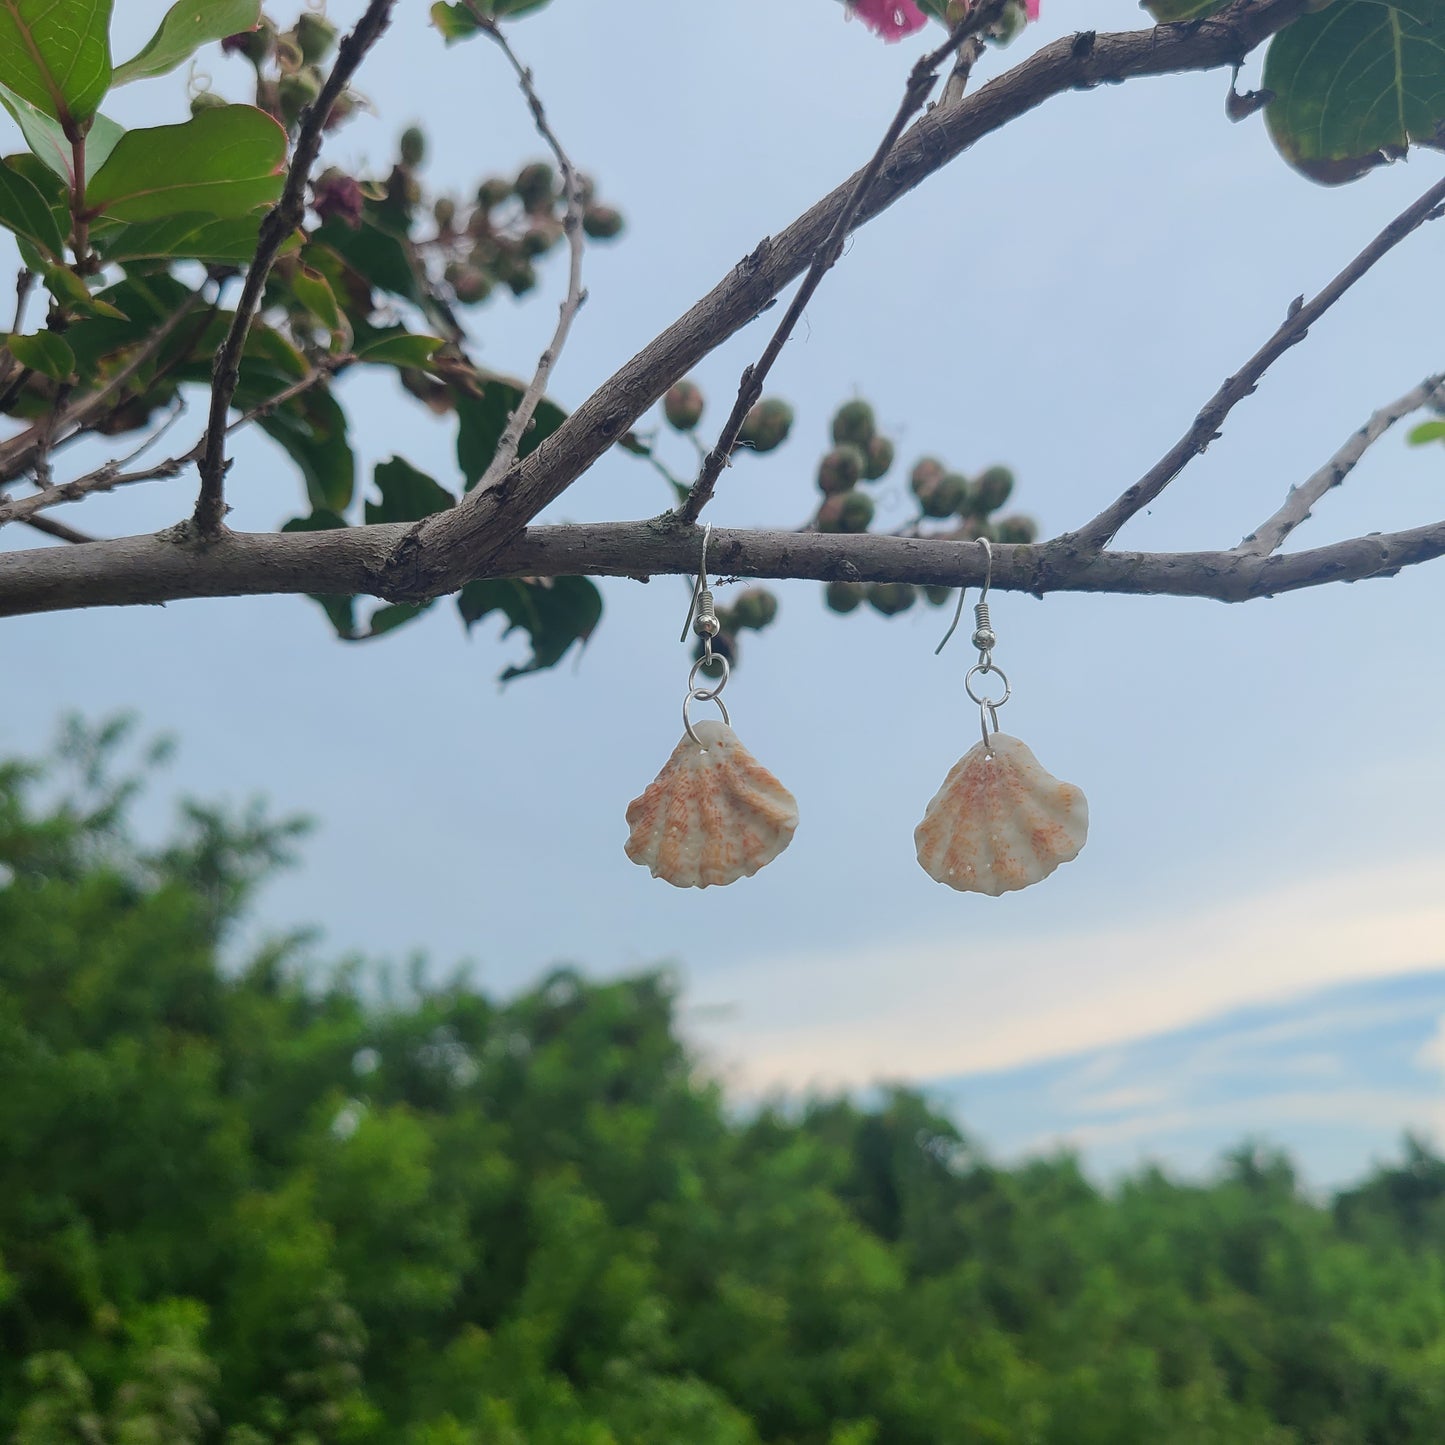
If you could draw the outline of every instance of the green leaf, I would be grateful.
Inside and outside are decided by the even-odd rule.
[[[355,610],[356,596],[341,594],[332,595],[306,594],[322,607],[338,636],[345,640],[354,640],[356,636]],[[345,528],[349,525],[343,517],[328,509],[318,509],[308,516],[289,519],[280,529],[283,533],[305,532]]]
[[[145,259],[187,259],[213,263],[244,264],[253,258],[256,249],[261,216],[257,214],[219,220],[206,214],[189,213],[96,231],[93,239],[96,251],[105,260],[113,263]]]
[[[109,34],[112,0],[0,0],[0,83],[78,136],[84,128],[111,84]]]
[[[1436,441],[1445,440],[1445,420],[1438,420],[1419,424],[1409,431],[1407,438],[1408,443],[1412,445],[1421,445]]]
[[[64,240],[55,216],[44,196],[31,182],[7,164],[0,162],[0,224],[31,241],[55,261],[63,258]]]
[[[1432,144],[1445,114],[1445,0],[1412,0],[1412,11],[1367,0],[1339,0],[1322,10],[1302,15],[1273,39],[1266,58],[1261,85],[1274,94],[1265,111],[1270,135],[1283,157],[1306,176],[1327,185],[1355,180],[1373,167],[1403,155],[1409,144]]]
[[[482,579],[466,584],[458,595],[458,609],[468,629],[492,611],[502,611],[508,622],[504,636],[517,629],[527,631],[534,654],[523,667],[508,666],[501,675],[502,682],[555,666],[575,642],[586,643],[602,615],[602,597],[593,583],[586,577],[560,577],[529,582],[504,578]]]
[[[32,152],[49,169],[70,185],[74,179],[73,151],[62,125],[0,83],[0,102],[14,118]],[[85,177],[87,184],[108,158],[125,131],[119,124],[100,114],[95,114],[85,139]]]
[[[288,283],[296,301],[333,333],[340,332],[344,324],[334,293],[324,276],[312,268],[300,265]]]
[[[363,347],[357,354],[357,360],[363,363],[412,368],[423,368],[439,348],[445,344],[440,338],[402,332],[386,336]]]
[[[479,28],[475,19],[462,3],[445,3],[439,0],[430,9],[431,22],[449,45],[467,38],[476,33]]]
[[[178,0],[165,15],[154,36],[138,54],[115,69],[112,84],[121,85],[138,79],[165,74],[183,62],[203,45],[236,33],[257,29],[261,14],[261,0]]]
[[[368,631],[348,640],[361,641],[382,636],[420,617],[432,604],[428,601],[420,604],[386,604],[374,610],[368,621]]]
[[[45,284],[57,301],[71,310],[83,315],[125,320],[124,314],[110,303],[93,295],[80,277],[63,265],[45,266],[42,273]]]
[[[457,448],[458,462],[469,490],[479,480],[494,456],[509,417],[524,395],[524,387],[508,378],[482,373],[478,378],[481,390],[480,397],[459,389],[454,392],[459,421]],[[526,457],[561,425],[568,414],[554,403],[543,398],[519,446],[519,457]]]
[[[75,357],[69,345],[56,333],[47,331],[32,335],[10,335],[6,341],[7,348],[22,364],[30,369],[59,381],[64,381],[75,373]]]
[[[329,392],[317,386],[257,420],[257,425],[282,446],[303,473],[311,506],[339,513],[350,504],[355,488],[355,459],[348,440],[345,414]],[[237,408],[255,407],[281,388],[272,385],[263,390],[256,379],[237,389]]]
[[[417,521],[452,506],[456,498],[432,478],[398,456],[375,467],[374,480],[381,494],[381,503],[366,502],[364,510],[366,523]]]
[[[202,111],[184,124],[133,130],[125,134],[86,190],[86,206],[92,214],[106,214],[122,220],[140,221],[169,217],[182,212],[203,212],[214,217],[236,217],[275,201],[281,193],[287,142],[285,130],[265,112],[250,106],[229,105]]]

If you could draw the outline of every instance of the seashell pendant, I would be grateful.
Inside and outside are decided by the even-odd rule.
[[[919,863],[932,878],[955,889],[996,896],[1037,883],[1080,852],[1087,836],[1087,803],[1080,788],[1051,777],[1021,740],[996,732],[987,741],[978,743],[954,766],[928,807],[914,834]]]
[[[685,734],[652,784],[626,809],[630,835],[624,848],[629,858],[676,887],[724,885],[755,873],[788,847],[798,822],[797,804],[791,793],[746,750],[728,725],[715,720],[692,724],[698,741]]]

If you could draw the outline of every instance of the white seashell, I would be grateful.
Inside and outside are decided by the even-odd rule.
[[[726,724],[710,720],[693,724],[702,747],[685,734],[653,783],[629,805],[626,816],[631,832],[624,849],[632,861],[649,867],[653,875],[681,888],[723,885],[753,874],[783,851],[791,840],[798,821],[797,802],[784,786],[754,759]]]
[[[1081,789],[1051,777],[1021,740],[995,732],[986,746],[980,741],[952,768],[914,833],[918,860],[930,877],[960,891],[977,891],[994,897],[1040,881],[1081,851],[1087,836],[1087,804]]]

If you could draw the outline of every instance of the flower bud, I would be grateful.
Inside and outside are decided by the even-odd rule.
[[[888,439],[880,435],[875,435],[867,446],[864,476],[867,481],[879,480],[889,469],[894,459],[895,452],[893,443]]]
[[[1018,513],[998,520],[994,525],[996,540],[1002,543],[1028,544],[1037,540],[1038,530],[1037,523],[1030,517]]]
[[[359,182],[333,166],[324,172],[313,184],[312,208],[323,221],[334,217],[354,230],[360,227],[363,215],[364,196]]]
[[[910,486],[915,496],[921,500],[925,492],[930,491],[945,475],[946,469],[941,461],[932,457],[924,457],[917,462],[910,473]]]
[[[526,255],[534,257],[544,254],[553,247],[563,234],[561,224],[549,218],[543,218],[534,222],[521,236],[521,246]]]
[[[900,583],[871,583],[867,589],[867,601],[884,616],[891,616],[902,612],[913,606],[917,598],[917,590],[912,584]]]
[[[671,387],[665,395],[663,404],[665,417],[669,425],[680,431],[690,431],[699,423],[704,407],[704,398],[699,388],[691,381],[683,380]]]
[[[840,407],[832,419],[831,432],[834,443],[841,444],[849,443],[865,451],[875,435],[875,420],[873,410],[867,402],[860,399],[849,402]]]
[[[477,205],[483,212],[493,210],[502,203],[511,193],[512,188],[510,183],[500,177],[492,177],[483,181],[477,191]]]
[[[324,16],[307,10],[301,14],[295,25],[295,38],[306,63],[316,64],[325,59],[336,42],[337,28]]]
[[[836,494],[824,497],[815,516],[814,525],[817,531],[825,533],[837,533],[843,531],[843,511],[845,494]]]
[[[729,617],[731,626],[736,629],[762,630],[775,619],[778,609],[777,599],[771,591],[759,587],[748,589],[739,594],[730,610]]]
[[[424,132],[418,127],[413,125],[408,127],[402,132],[399,143],[399,152],[402,164],[411,170],[422,166],[426,153],[426,140]]]
[[[857,445],[845,444],[836,447],[825,455],[820,462],[817,474],[817,486],[826,494],[831,495],[845,492],[853,488],[861,480],[867,460]]]
[[[947,586],[935,585],[930,585],[923,588],[923,594],[928,602],[934,606],[944,606],[953,596],[955,590]]]
[[[221,42],[223,53],[239,53],[258,68],[269,57],[276,42],[277,34],[275,26],[269,19],[263,16],[256,29],[226,36]]]
[[[519,297],[534,289],[538,281],[537,273],[530,260],[522,256],[515,255],[504,258],[499,269],[503,281],[515,296]]]
[[[449,233],[453,228],[456,216],[456,203],[451,197],[441,196],[434,201],[433,208],[433,216],[440,231]]]
[[[987,469],[976,478],[972,491],[974,506],[979,513],[987,514],[1002,506],[1008,499],[1014,487],[1014,475],[1008,467],[994,466]]]
[[[966,478],[957,473],[946,473],[922,487],[915,486],[913,490],[918,498],[922,514],[931,518],[943,518],[953,515],[965,501],[968,494],[968,484]]]
[[[518,173],[513,188],[526,210],[533,213],[551,210],[556,195],[556,180],[552,165],[539,161],[524,166]]]
[[[769,452],[777,448],[788,437],[795,414],[789,404],[778,398],[765,398],[753,406],[746,415],[739,433],[738,445],[759,453]]]
[[[295,71],[282,76],[278,82],[277,97],[281,118],[288,128],[294,126],[299,120],[302,111],[316,99],[321,89],[321,80],[316,72],[308,68]]]
[[[476,304],[487,298],[492,289],[492,281],[481,271],[470,265],[453,263],[446,268],[445,275],[458,301],[463,304]]]
[[[857,489],[842,494],[838,499],[841,503],[839,520],[841,531],[849,533],[865,532],[873,520],[875,507],[872,497]]]
[[[200,91],[191,97],[190,108],[192,116],[198,115],[205,110],[221,108],[228,104],[225,98],[211,91]]]
[[[613,207],[598,205],[588,205],[583,214],[583,229],[586,235],[594,239],[609,239],[618,235],[623,228],[623,218],[620,212]]]
[[[825,591],[825,605],[836,613],[845,615],[852,612],[865,600],[867,590],[863,583],[845,581],[834,581],[827,584]]]
[[[725,628],[712,636],[712,650],[715,657],[720,657],[726,660],[730,667],[737,667],[739,649],[737,633]],[[717,664],[710,668],[703,668],[700,673],[701,677],[713,682],[720,680],[722,673],[721,666]],[[694,660],[700,660],[705,654],[705,641],[699,638],[694,648]]]

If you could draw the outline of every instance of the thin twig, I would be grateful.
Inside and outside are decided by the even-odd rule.
[[[203,538],[219,535],[226,510],[224,496],[226,419],[239,379],[239,365],[247,336],[260,304],[267,277],[286,239],[300,224],[305,214],[305,188],[322,144],[323,127],[336,102],[373,44],[387,27],[395,0],[372,0],[355,29],[341,42],[334,66],[315,101],[303,113],[282,195],[261,224],[256,251],[250,263],[229,332],[215,359],[205,446],[200,465],[200,489],[192,521]]]
[[[137,483],[177,476],[195,455],[169,458],[150,467],[131,472],[122,471],[119,462],[108,461],[90,472],[69,481],[45,485],[31,495],[0,503],[0,526],[13,521],[30,521],[36,514],[58,505],[77,502],[93,494]]]
[[[65,542],[73,544],[93,543],[101,539],[44,516],[33,516],[22,519],[24,524],[39,532]]]
[[[1233,549],[1237,555],[1264,556],[1277,551],[1292,531],[1310,516],[1315,504],[1349,475],[1371,445],[1399,421],[1437,398],[1445,381],[1445,375],[1433,375],[1394,402],[1377,410],[1326,463],[1302,484],[1291,488],[1283,504],[1264,522]]]
[[[0,444],[0,483],[11,481],[33,467],[45,439],[47,422],[55,435],[54,446],[62,446],[82,433],[99,412],[157,355],[174,332],[202,302],[201,294],[193,293],[177,310],[165,319],[122,367],[95,392],[80,399],[58,416],[53,411],[50,417]]]
[[[1066,539],[1070,544],[1090,551],[1106,547],[1127,521],[1151,503],[1197,454],[1201,454],[1218,435],[1220,426],[1234,406],[1256,389],[1265,372],[1278,357],[1305,338],[1311,326],[1385,255],[1426,221],[1439,217],[1445,198],[1445,180],[1439,181],[1396,217],[1336,276],[1308,303],[1301,296],[1292,303],[1283,322],[1239,371],[1225,380],[1181,439],[1139,480],[1109,506]]]
[[[973,35],[958,50],[953,66],[938,103],[941,107],[955,104],[963,99],[972,70],[985,49],[983,36]]]
[[[569,245],[568,290],[559,308],[559,321],[549,344],[540,355],[534,375],[507,422],[492,459],[473,490],[473,495],[484,495],[515,461],[521,440],[545,394],[551,373],[568,337],[573,320],[587,298],[581,282],[584,241],[579,174],[549,124],[540,98],[534,86],[532,72],[521,63],[499,27],[468,0],[468,8],[481,29],[498,45],[512,65],[538,131],[556,159],[563,178],[564,210],[563,228]]]
[[[261,417],[268,415],[278,407],[312,389],[321,382],[329,379],[357,358],[351,353],[327,354],[316,362],[307,375],[247,411],[229,423],[226,430],[229,435]],[[203,442],[197,445],[195,452],[200,453]]]
[[[692,525],[710,500],[723,467],[727,465],[749,411],[761,395],[764,380],[786,344],[805,308],[825,276],[841,255],[848,234],[884,164],[909,120],[922,108],[937,79],[938,67],[972,36],[996,21],[1004,0],[986,0],[953,29],[943,44],[921,57],[911,70],[902,100],[884,136],[861,174],[814,257],[788,308],[757,362],[744,369],[735,402],[712,450],[707,455],[689,495],[673,515],[680,524]],[[770,242],[765,240],[744,265],[758,265]]]

